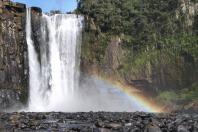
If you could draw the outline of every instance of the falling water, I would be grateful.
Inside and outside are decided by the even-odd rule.
[[[75,91],[78,86],[79,70],[80,58],[79,60],[80,50],[81,33],[83,17],[70,14],[71,15],[65,14],[57,14],[49,16],[43,14],[41,22],[41,34],[40,53],[41,58],[39,63],[38,56],[35,50],[34,44],[31,35],[32,30],[31,29],[31,10],[27,8],[26,32],[28,48],[29,58],[29,63],[30,71],[29,69],[30,80],[29,84],[30,90],[29,105],[29,109],[33,111],[44,111],[57,109],[58,105],[63,103],[62,101],[66,102],[74,97]]]
[[[40,66],[38,61],[38,57],[35,49],[33,41],[31,37],[32,36],[31,31],[32,33],[31,24],[31,10],[32,9],[28,8],[26,14],[27,14],[26,19],[26,39],[28,47],[28,51],[29,67],[29,86],[30,90],[29,95],[30,96],[29,101],[29,106],[32,108],[36,108],[38,104],[39,105],[42,106],[42,99],[39,91],[40,87]],[[36,105],[35,103],[36,101]]]
[[[78,87],[79,74],[80,54],[80,46],[82,25],[83,17],[70,14],[71,15],[65,14],[58,14],[50,16],[43,15],[42,26],[42,30],[41,30],[43,41],[41,51],[41,70],[44,76],[42,76],[42,81],[46,84],[41,88],[47,90],[51,90],[45,97],[48,102],[49,109],[60,107],[57,105],[62,105],[69,100],[73,100],[76,92],[74,92]]]
[[[37,53],[34,46],[34,41],[32,40],[31,17],[31,10],[27,8],[26,33],[28,47],[29,67],[29,106],[27,111],[41,112],[52,111],[65,111],[69,112],[90,111],[134,111],[138,110],[145,111],[149,111],[135,100],[129,97],[125,94],[117,89],[113,86],[103,81],[97,79],[93,77],[88,77],[84,76],[81,78],[81,82],[79,82],[80,49],[81,45],[81,34],[83,26],[83,17],[70,14],[57,14],[49,16],[43,14],[41,19],[41,23],[39,43],[40,53]]]

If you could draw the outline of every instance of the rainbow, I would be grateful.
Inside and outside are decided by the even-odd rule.
[[[95,77],[101,80],[106,82],[114,87],[118,89],[122,92],[126,94],[132,102],[134,102],[140,107],[143,112],[160,113],[164,112],[163,108],[158,105],[157,104],[155,101],[147,97],[139,90],[138,89],[131,86],[128,86],[118,81],[112,80],[105,78],[94,75],[94,77]]]

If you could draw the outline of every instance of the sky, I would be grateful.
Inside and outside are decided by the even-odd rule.
[[[76,0],[13,0],[11,1],[23,3],[30,7],[30,6],[34,6],[42,8],[43,12],[49,12],[51,10],[61,10],[63,12],[67,12],[72,11],[77,7],[77,3]]]

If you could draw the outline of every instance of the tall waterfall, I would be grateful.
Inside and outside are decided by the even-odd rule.
[[[31,10],[27,8],[26,32],[28,48],[29,58],[29,71],[30,79],[29,85],[30,89],[29,104],[29,109],[32,111],[46,111],[59,110],[59,105],[63,105],[71,100],[73,100],[75,92],[74,91],[78,88],[80,56],[80,52],[81,34],[83,17],[70,14],[57,14],[49,16],[43,14],[41,22],[41,42],[39,43],[40,47],[40,58],[38,61],[38,53],[36,53],[32,38],[31,37]]]
[[[43,14],[41,20],[40,33],[39,37],[39,42],[36,44],[35,45],[32,36],[33,36],[31,26],[33,25],[31,21],[31,10],[27,8],[26,33],[26,37],[28,46],[29,68],[29,103],[27,111],[41,112],[56,111],[70,112],[89,111],[134,111],[138,110],[143,111],[148,111],[145,107],[138,103],[138,102],[135,98],[131,98],[127,95],[114,86],[96,78],[92,77],[83,76],[79,82],[80,49],[81,45],[81,34],[83,26],[83,17],[70,14],[57,14],[49,16]],[[38,44],[39,50],[34,46]],[[80,86],[77,85],[80,83]]]
[[[31,20],[31,10],[29,7],[26,12],[26,39],[28,47],[28,51],[29,69],[29,86],[30,90],[29,95],[30,96],[29,103],[30,107],[37,107],[37,105],[41,105],[42,107],[42,99],[39,91],[40,89],[40,65],[38,61],[38,57],[36,52],[32,38]],[[37,104],[34,103],[36,102]]]

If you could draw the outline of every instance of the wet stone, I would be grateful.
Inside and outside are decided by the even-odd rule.
[[[145,130],[145,132],[162,132],[160,128],[156,125],[151,125],[151,124],[147,126]]]
[[[99,112],[95,113],[91,112],[85,113],[61,113],[57,112],[45,113],[27,113],[21,112],[23,113],[0,113],[0,130],[3,131],[13,131],[13,130],[21,132],[25,131],[26,132],[36,131],[41,132],[54,131],[81,132],[170,132],[168,131],[177,132],[197,132],[197,118],[196,114],[192,116],[190,115],[184,116],[181,114],[169,114],[157,115],[159,114],[154,115],[150,115],[144,112],[142,117],[141,114],[143,113],[117,113]]]
[[[110,123],[106,125],[105,128],[116,129],[121,128],[123,126],[121,124],[117,123]]]
[[[188,127],[182,126],[184,125],[179,125],[177,131],[180,132],[189,132],[187,128]]]

